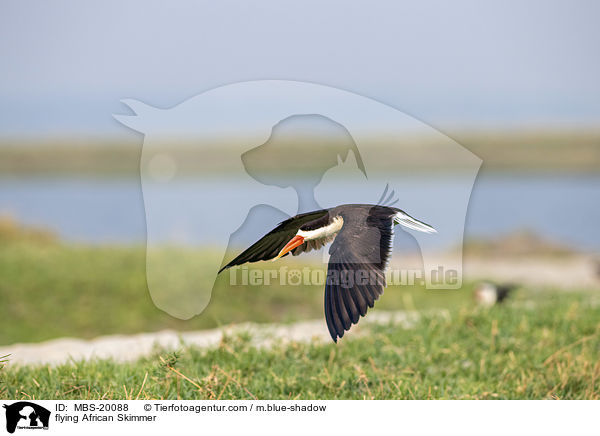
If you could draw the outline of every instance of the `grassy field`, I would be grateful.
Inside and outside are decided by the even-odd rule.
[[[520,298],[505,306],[483,311],[468,305],[448,310],[446,317],[436,314],[424,315],[411,329],[394,325],[374,325],[362,330],[362,335],[348,335],[339,344],[307,343],[280,344],[268,349],[257,349],[247,335],[226,338],[214,349],[183,348],[177,353],[158,353],[134,363],[125,364],[108,361],[76,362],[56,367],[14,367],[9,364],[1,372],[0,397],[14,399],[54,398],[73,399],[251,399],[419,399],[442,398],[485,399],[600,399],[600,308],[589,304],[589,294],[552,295],[529,304]]]
[[[417,310],[423,315],[410,329],[396,325],[362,325],[337,344],[320,342],[280,344],[268,349],[257,348],[248,334],[225,338],[217,349],[182,348],[177,354],[156,350],[155,355],[128,364],[106,361],[74,362],[56,367],[14,365],[8,356],[0,373],[0,397],[14,399],[47,399],[200,398],[204,399],[277,398],[321,399],[334,398],[523,398],[599,399],[600,391],[600,307],[597,294],[589,290],[565,293],[536,289],[520,289],[506,305],[488,309],[476,308],[471,298],[471,285],[459,291],[425,291],[419,288],[389,287],[374,310]],[[92,247],[62,244],[45,235],[34,233],[13,237],[0,231],[0,316],[2,320],[0,344],[43,340],[63,336],[94,337],[102,334],[153,331],[169,328],[184,330],[207,328],[238,322],[282,322],[322,317],[322,287],[293,288],[275,285],[262,287],[218,286],[205,313],[189,321],[176,320],[158,310],[151,302],[145,283],[143,249],[134,247]]]
[[[145,253],[143,248],[118,246],[96,247],[63,244],[49,241],[42,235],[42,240],[24,242],[21,237],[16,241],[0,241],[0,317],[3,327],[0,331],[0,345],[21,342],[36,342],[58,337],[71,336],[87,338],[108,334],[124,334],[165,329],[190,330],[212,328],[238,322],[285,322],[322,317],[323,286],[288,287],[275,284],[268,286],[229,286],[225,276],[215,290],[208,307],[201,315],[189,320],[176,319],[157,309],[150,297],[145,278]],[[378,305],[377,309],[392,310],[458,306],[465,298],[469,300],[468,290],[447,292],[441,291],[424,291],[418,288],[390,287]],[[285,260],[286,266],[304,267],[294,258]],[[204,253],[198,251],[196,264],[201,268]]]

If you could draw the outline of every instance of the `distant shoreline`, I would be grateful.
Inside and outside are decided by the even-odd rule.
[[[451,137],[483,160],[483,168],[487,172],[533,172],[594,173],[600,171],[600,129],[520,130],[484,130],[452,133]],[[0,139],[0,176],[42,176],[46,175],[101,176],[138,176],[142,144],[142,139],[132,140],[70,138],[63,140],[54,139],[42,140],[16,140]],[[174,140],[169,149],[184,164],[179,168],[182,175],[217,175],[233,171],[237,163],[225,158],[229,149],[227,142],[200,149],[193,140]],[[401,162],[389,161],[389,147],[381,145],[375,136],[372,143],[381,159],[371,163],[371,169],[407,171],[419,173],[448,171],[446,165],[451,156],[440,156],[430,138],[408,135],[402,145],[406,147],[420,147],[422,151]],[[277,172],[281,162],[289,157],[284,150],[279,153],[275,152],[269,162],[265,162],[264,171]],[[306,165],[299,161],[297,175],[302,175]],[[316,149],[306,151],[309,156],[320,151]],[[290,175],[290,168],[286,166],[286,173]]]

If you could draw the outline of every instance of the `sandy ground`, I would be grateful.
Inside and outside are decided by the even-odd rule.
[[[490,279],[502,282],[514,282],[524,285],[560,288],[565,290],[587,288],[600,288],[600,269],[596,259],[589,256],[574,256],[567,258],[530,258],[482,260],[471,258],[467,258],[464,263],[464,276],[469,279]]]
[[[57,364],[74,360],[97,358],[110,358],[120,361],[129,361],[151,354],[156,347],[172,350],[179,348],[183,345],[193,345],[203,347],[217,346],[225,334],[247,331],[251,333],[256,345],[267,346],[274,341],[307,341],[311,340],[330,341],[324,320],[320,319],[285,325],[268,325],[246,324],[204,331],[186,332],[164,331],[131,335],[115,335],[99,337],[92,340],[84,340],[72,338],[63,338],[36,344],[16,344],[8,346],[0,346],[0,356],[10,355],[9,359],[13,363],[28,364]],[[555,289],[600,289],[600,280],[597,261],[589,256],[573,256],[565,258],[533,258],[467,259],[464,263],[464,280],[491,280],[499,282],[511,282],[535,288],[551,287]],[[419,314],[406,312],[373,312],[358,325],[353,328],[353,334],[360,334],[361,327],[369,323],[386,323],[392,321],[409,328]],[[407,266],[400,258],[391,267]]]
[[[590,255],[574,255],[561,257],[531,257],[525,256],[513,257],[483,258],[469,257],[465,258],[463,264],[463,283],[480,280],[489,280],[501,283],[514,283],[527,286],[568,290],[593,288],[600,289],[600,259]],[[420,259],[405,257],[391,261],[391,268],[405,268],[420,265]],[[444,264],[445,257],[441,257],[441,264]]]
[[[0,347],[0,356],[9,355],[10,364],[49,364],[54,365],[70,361],[87,360],[94,358],[111,359],[118,361],[132,361],[151,354],[157,347],[166,350],[175,350],[187,345],[203,347],[213,347],[218,346],[224,335],[246,332],[251,333],[255,345],[269,347],[276,341],[287,342],[291,341],[306,342],[315,340],[325,342],[331,341],[324,319],[319,319],[287,324],[256,324],[250,323],[222,328],[201,331],[179,332],[170,330],[132,335],[114,335],[98,337],[92,340],[84,340],[72,338],[61,338],[40,343],[26,344],[18,344]],[[360,335],[361,326],[374,323],[393,323],[405,328],[410,328],[418,318],[418,313],[401,311],[395,312],[380,311],[372,313],[358,325],[353,327],[353,335]],[[444,316],[444,312],[440,312],[440,316]]]

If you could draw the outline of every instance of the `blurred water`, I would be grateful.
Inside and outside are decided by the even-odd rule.
[[[600,175],[479,175],[474,187],[468,211],[465,232],[465,237],[496,236],[515,230],[531,229],[548,238],[590,251],[600,251],[600,233],[597,228],[600,221]],[[54,230],[65,240],[80,242],[105,243],[143,243],[145,239],[145,219],[143,199],[139,180],[131,179],[118,180],[59,178],[3,179],[0,183],[0,215],[10,215],[25,224],[40,226]],[[399,186],[400,201],[396,206],[403,208],[403,200],[411,205],[411,213],[434,224],[444,217],[444,211],[453,207],[451,201],[454,191],[463,187],[462,181],[451,177],[440,179],[422,175],[388,181],[393,187]],[[215,201],[211,204],[192,204],[198,215],[209,213],[228,214],[233,208],[219,202],[225,192],[235,190],[240,196],[249,195],[244,186],[233,180],[211,182],[201,179],[190,179],[169,187],[178,194],[164,197],[164,226],[159,227],[163,241],[173,241],[172,226],[167,221],[169,201],[181,201],[189,193],[208,188]],[[411,186],[422,186],[436,185],[436,198],[421,196],[410,198]],[[189,230],[183,237],[193,243],[224,245],[227,241],[200,241],[198,235]],[[260,236],[264,230],[272,227],[276,222],[259,222],[253,234]],[[451,237],[441,234],[436,237],[436,244],[443,249],[452,241]],[[358,191],[365,188],[359,183],[348,182],[343,189]],[[240,216],[239,223],[246,218]]]

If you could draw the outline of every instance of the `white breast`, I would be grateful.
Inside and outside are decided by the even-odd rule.
[[[343,218],[340,216],[336,216],[328,225],[314,230],[306,231],[299,230],[297,233],[298,236],[302,236],[305,240],[328,239],[333,236],[334,236],[339,232],[343,225]]]

